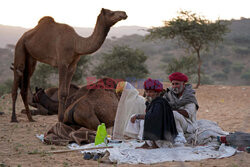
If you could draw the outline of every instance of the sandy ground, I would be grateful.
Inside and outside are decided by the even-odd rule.
[[[109,164],[105,164],[93,161],[89,161],[83,160],[82,156],[79,152],[75,152],[56,154],[45,154],[46,151],[64,149],[66,148],[62,146],[46,145],[36,138],[35,135],[45,133],[57,120],[57,116],[34,116],[35,122],[31,123],[27,121],[26,115],[21,114],[20,112],[23,107],[20,97],[18,97],[17,106],[17,117],[20,123],[10,123],[12,104],[10,95],[5,95],[0,100],[0,110],[6,113],[0,116],[0,166],[16,166],[20,167],[27,166],[48,166],[46,167],[55,166],[65,167],[70,166],[110,166]],[[217,122],[222,129],[230,132],[239,131],[250,132],[250,125],[248,121],[250,120],[250,86],[201,86],[197,91],[197,98],[200,105],[200,108],[198,112],[198,119],[208,119]],[[114,166],[179,166],[186,167],[193,166],[197,167],[206,166],[215,166],[242,167],[250,166],[250,154],[242,152],[228,158],[218,159],[210,159],[192,162],[169,162],[151,165],[130,165],[126,164],[118,165],[111,165]]]

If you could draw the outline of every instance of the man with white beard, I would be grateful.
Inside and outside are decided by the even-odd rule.
[[[192,134],[193,132],[194,134],[197,129],[196,117],[196,113],[199,107],[195,96],[195,92],[192,88],[192,84],[187,84],[188,80],[188,78],[185,74],[178,72],[176,72],[169,75],[169,79],[172,85],[173,86],[169,87],[163,97],[168,101],[173,111],[174,116],[175,120],[176,126],[178,133],[177,137],[175,138],[175,142],[184,143],[186,143],[185,134],[188,133]]]

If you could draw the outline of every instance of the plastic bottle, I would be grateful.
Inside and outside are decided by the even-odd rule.
[[[103,122],[102,124],[98,126],[96,135],[95,140],[95,145],[98,145],[105,142],[105,138],[107,137],[107,133],[105,124]]]

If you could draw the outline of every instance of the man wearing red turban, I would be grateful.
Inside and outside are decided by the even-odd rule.
[[[192,84],[187,84],[188,80],[188,77],[184,74],[179,72],[175,72],[170,75],[169,74],[169,79],[172,85],[170,88],[169,87],[163,97],[167,100],[173,110],[176,126],[178,132],[178,136],[175,138],[175,142],[184,143],[186,143],[186,139],[185,139],[184,135],[189,134],[195,133],[197,129],[196,120],[196,113],[199,107],[195,96],[195,92],[192,88]]]
[[[149,102],[146,108],[146,114],[138,114],[132,117],[131,116],[131,121],[133,124],[137,120],[144,120],[143,138],[141,139],[146,140],[145,144],[141,147],[139,148],[154,148],[165,147],[169,145],[169,142],[173,142],[177,134],[176,126],[174,116],[170,106],[166,100],[162,96],[161,98],[160,94],[163,90],[163,86],[161,82],[160,81],[149,78],[144,83],[144,87],[146,95],[146,98]]]

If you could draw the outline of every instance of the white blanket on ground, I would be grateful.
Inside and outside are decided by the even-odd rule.
[[[205,145],[215,140],[217,136],[224,136],[229,134],[229,133],[224,131],[219,127],[217,123],[209,120],[202,119],[197,121],[197,127],[196,133],[192,134],[185,134],[185,136],[188,142],[191,143],[196,143],[196,145]]]
[[[206,146],[200,146],[192,147],[182,146],[170,148],[148,149],[135,149],[136,147],[140,147],[144,142],[140,143],[135,140],[132,140],[117,144],[108,144],[108,146],[113,146],[113,148],[105,149],[97,149],[93,150],[81,151],[82,153],[87,152],[99,153],[103,153],[108,150],[110,153],[109,159],[113,162],[117,162],[118,164],[122,163],[137,164],[141,163],[144,164],[149,164],[160,163],[170,161],[195,161],[212,158],[216,158],[217,159],[226,157],[230,157],[236,153],[236,149],[229,146],[225,146],[224,144],[220,145],[217,143],[211,143]],[[80,146],[74,143],[67,146],[71,149],[77,149],[90,148],[95,147],[93,143],[84,146]],[[41,140],[43,140],[43,135],[36,135]],[[101,146],[106,146],[104,145],[98,145]]]
[[[140,147],[143,143],[136,142],[134,139],[130,141],[124,142],[120,144],[112,144],[115,148],[94,150],[82,151],[82,153],[87,152],[93,152],[104,153],[107,149],[110,153],[109,159],[113,162],[121,163],[136,164],[142,163],[143,164],[149,164],[160,163],[170,161],[195,161],[212,158],[220,158],[229,157],[235,154],[236,150],[232,147],[226,146],[224,144],[220,145],[214,143],[206,146],[200,146],[192,147],[182,146],[170,148],[146,149],[135,149],[135,147]],[[80,147],[74,144],[69,146],[70,149],[87,148],[95,146],[93,143],[88,145],[82,146]]]
[[[145,143],[143,142],[138,142],[135,140],[131,140],[127,141],[117,144],[113,144],[109,143],[108,146],[114,146],[114,148],[106,149],[99,149],[84,151],[81,152],[93,152],[104,153],[107,149],[110,153],[109,159],[113,162],[122,163],[137,164],[141,163],[145,164],[149,164],[160,163],[168,161],[195,161],[212,158],[220,158],[229,157],[235,154],[236,150],[232,147],[223,145],[225,144],[220,145],[216,140],[216,136],[224,135],[229,134],[224,131],[214,122],[207,120],[198,120],[198,130],[196,135],[189,136],[189,139],[192,140],[196,139],[197,143],[202,144],[207,144],[204,146],[197,146],[193,147],[181,146],[170,148],[148,149],[136,149],[134,148],[139,147]],[[78,145],[74,143],[67,146],[71,149],[78,149],[94,147],[94,143],[82,146]],[[43,138],[42,134],[41,136],[37,135],[37,136],[41,141]],[[104,144],[100,146],[105,146]]]

